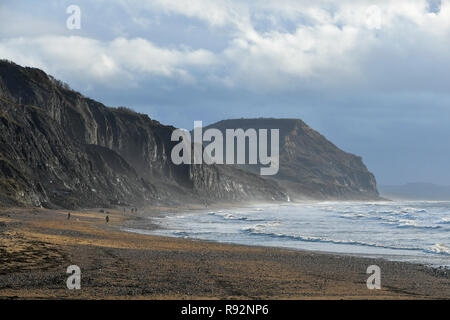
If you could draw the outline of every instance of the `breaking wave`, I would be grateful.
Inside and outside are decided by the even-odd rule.
[[[294,203],[278,205],[269,204],[256,207],[240,208],[173,214],[160,218],[153,218],[152,222],[159,225],[160,229],[148,232],[153,234],[249,245],[261,245],[286,247],[298,249],[369,255],[376,254],[384,255],[389,259],[425,263],[433,265],[450,267],[450,239],[448,235],[450,231],[450,202],[403,201],[381,202],[329,202],[314,203]],[[143,229],[142,225],[136,229]]]
[[[446,246],[446,245],[441,243],[437,243],[428,249],[428,251],[439,254],[450,255],[450,247]]]
[[[312,242],[329,243],[341,245],[354,245],[372,247],[389,249],[396,250],[407,250],[422,251],[422,248],[415,247],[401,246],[387,245],[376,243],[365,242],[353,240],[348,240],[334,239],[325,237],[321,237],[300,235],[286,234],[266,231],[259,229],[263,226],[268,226],[266,225],[257,225],[252,227],[244,228],[241,230],[244,232],[255,235],[260,235],[277,238],[308,242]]]
[[[235,214],[223,212],[209,212],[208,215],[213,216],[214,216],[227,220],[232,220],[249,221],[253,221],[255,222],[260,221],[264,221],[264,219],[261,219],[253,217],[249,215],[243,216],[238,216]]]

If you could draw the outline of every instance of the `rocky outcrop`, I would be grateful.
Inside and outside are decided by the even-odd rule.
[[[101,207],[123,205],[143,205],[165,203],[202,203],[251,200],[266,201],[286,201],[289,196],[294,199],[379,199],[375,179],[367,169],[360,158],[341,150],[300,120],[290,119],[246,119],[222,121],[211,126],[224,130],[228,128],[280,129],[280,170],[276,176],[266,177],[259,176],[259,166],[187,165],[174,165],[169,157],[175,143],[170,140],[174,127],[164,125],[143,115],[126,108],[109,108],[72,90],[67,86],[39,69],[22,67],[8,61],[0,61],[0,192],[0,205],[14,206],[77,207]]]
[[[297,119],[273,119],[262,118],[258,119],[246,119],[224,120],[206,127],[205,130],[211,128],[217,128],[225,135],[225,129],[279,129],[280,141],[279,173],[273,176],[268,176],[264,178],[276,182],[287,191],[292,199],[328,199],[351,200],[368,200],[379,199],[379,196],[374,175],[368,171],[361,158],[352,154],[342,151],[320,134],[302,121]],[[238,167],[249,172],[257,173],[261,170],[259,165],[242,165]]]
[[[0,61],[0,129],[2,133],[0,140],[0,205],[30,205],[52,207],[89,207],[123,205],[129,204],[138,205],[162,203],[231,201],[246,200],[286,200],[286,195],[276,183],[264,180],[255,175],[230,168],[201,165],[174,165],[169,158],[174,143],[169,140],[174,127],[163,125],[145,115],[139,114],[127,108],[109,108],[70,89],[65,85],[38,69],[21,67],[11,62]]]

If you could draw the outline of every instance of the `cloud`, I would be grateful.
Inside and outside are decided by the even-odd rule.
[[[57,75],[62,75],[65,79],[69,78],[78,77],[97,82],[112,82],[116,84],[121,80],[123,85],[128,81],[137,79],[142,76],[152,76],[172,78],[180,78],[184,80],[193,81],[187,67],[203,68],[217,63],[214,55],[206,50],[174,49],[160,48],[149,41],[141,38],[130,39],[118,38],[111,41],[102,41],[94,39],[76,36],[43,36],[35,38],[28,38],[24,37],[7,39],[0,42],[0,57],[15,61],[20,64],[38,67]]]
[[[48,27],[55,22],[34,21],[37,30],[42,27],[43,35],[0,38],[0,55],[24,64],[37,66],[70,80],[72,76],[89,76],[92,81],[110,83],[112,79],[121,78],[128,83],[137,84],[146,77],[164,77],[192,84],[245,88],[251,91],[280,92],[329,89],[391,90],[395,89],[443,91],[448,89],[435,81],[436,65],[449,66],[448,49],[450,45],[450,0],[442,1],[439,6],[424,0],[371,1],[329,0],[306,1],[282,0],[262,0],[256,5],[253,1],[221,0],[216,1],[194,0],[186,3],[175,0],[154,0],[148,1],[123,0],[114,2],[106,14],[110,22],[118,8],[124,8],[131,18],[127,27],[121,14],[121,29],[124,35],[102,40],[94,31],[82,30],[86,34],[75,36],[48,34]],[[222,38],[222,49],[213,51],[204,48],[209,44],[197,39],[193,49],[188,41],[162,45],[145,38],[145,30],[153,21],[162,26],[160,30],[170,32],[170,25],[164,25],[164,19],[173,15],[201,21],[207,25],[212,39],[217,32],[227,32],[228,38]],[[88,7],[88,2],[81,1],[83,16],[94,17],[95,7]],[[139,36],[128,35],[126,29],[133,30],[129,25],[134,25],[144,33]],[[382,66],[389,65],[390,75],[386,75]]]
[[[358,76],[357,50],[358,30],[352,27],[339,28],[333,25],[324,25],[316,27],[300,27],[292,33],[270,32],[264,34],[254,33],[251,38],[243,38],[235,39],[223,54],[234,68],[233,78],[237,86],[247,83],[254,89],[269,87],[276,90],[305,88],[313,83],[316,87],[320,85],[328,85],[333,82],[342,81],[343,77]]]
[[[239,2],[223,0],[210,1],[200,0],[192,0],[188,2],[173,0],[121,0],[122,5],[128,8],[134,8],[138,7],[160,13],[167,14],[176,14],[198,19],[202,20],[213,26],[223,26],[227,24],[234,23],[238,24],[243,17],[242,10],[245,10],[245,6],[239,4]]]
[[[450,66],[446,47],[450,47],[450,1],[441,1],[437,7],[435,1],[417,0],[378,1],[362,0],[357,2],[349,0],[332,1],[328,0],[307,1],[297,0],[264,0],[259,2],[236,0],[219,1],[196,0],[185,3],[174,0],[156,0],[146,1],[124,0],[122,4],[126,7],[140,8],[157,17],[174,15],[202,21],[214,31],[226,28],[230,37],[223,50],[213,54],[224,63],[225,68],[216,68],[213,74],[200,74],[205,82],[213,81],[219,85],[238,88],[246,88],[252,91],[291,91],[310,89],[346,89],[413,90],[436,91],[447,90],[442,85],[434,83],[436,65]],[[387,75],[380,65],[388,65],[393,74]]]
[[[446,139],[450,134],[448,125],[450,94],[450,76],[447,72],[450,68],[450,0],[257,0],[193,0],[189,1],[167,0],[78,0],[82,13],[82,30],[69,32],[65,27],[66,8],[72,1],[48,1],[30,11],[30,0],[3,0],[0,4],[0,58],[7,58],[20,64],[38,67],[67,82],[76,89],[110,105],[128,105],[170,124],[189,128],[194,120],[202,119],[206,123],[232,117],[300,117],[344,149],[362,155],[381,180],[390,183],[425,180],[444,183],[450,179],[445,163],[450,155]],[[436,166],[423,166],[436,161]]]
[[[82,90],[100,85],[105,87],[124,88],[145,86],[150,83],[169,92],[177,92],[184,85],[183,91],[196,90],[191,96],[203,96],[206,91],[242,95],[242,89],[257,95],[275,96],[279,94],[300,95],[346,94],[357,93],[433,92],[446,95],[450,92],[446,85],[450,77],[445,71],[450,67],[450,0],[442,1],[438,7],[425,0],[376,1],[362,0],[357,2],[346,0],[335,1],[327,0],[308,1],[274,0],[261,0],[256,6],[253,1],[232,0],[216,1],[196,0],[185,3],[169,0],[138,1],[134,0],[112,1],[103,20],[97,7],[89,7],[90,2],[80,1],[84,19],[83,26],[90,26],[94,17],[97,25],[83,29],[81,35],[49,34],[48,26],[56,23],[50,19],[45,25],[42,14],[28,24],[35,23],[35,33],[43,25],[42,34],[0,37],[0,57],[11,59],[21,64],[39,67]],[[99,38],[98,28],[104,30],[115,14],[120,17],[121,31],[117,37],[110,33],[107,39]],[[214,49],[205,49],[214,38],[222,43]],[[13,6],[8,16],[23,16],[22,11],[15,15]],[[183,32],[183,37],[175,38],[177,31]],[[203,28],[193,19],[205,24]]]

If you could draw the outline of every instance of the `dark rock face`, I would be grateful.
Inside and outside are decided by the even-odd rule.
[[[247,119],[222,121],[212,126],[224,130],[228,128],[280,129],[280,170],[276,176],[260,177],[258,166],[189,165],[174,166],[170,158],[171,150],[176,143],[169,139],[174,129],[126,108],[109,108],[72,90],[39,69],[22,67],[6,61],[0,61],[0,204],[5,206],[86,207],[101,207],[121,205],[140,205],[166,203],[201,203],[250,200],[269,201],[282,201],[293,198],[336,199],[378,199],[375,177],[367,170],[360,158],[344,152],[299,120],[285,119]]]
[[[0,184],[0,205],[25,205],[68,208],[124,205],[129,204],[138,205],[162,203],[199,202],[252,200],[286,200],[286,195],[275,182],[265,180],[253,174],[222,166],[190,165],[175,166],[171,161],[170,154],[175,142],[169,141],[174,127],[162,125],[146,116],[124,108],[109,108],[72,90],[39,69],[22,67],[10,62],[0,61]]]
[[[147,192],[143,193],[145,187],[133,168],[118,154],[104,147],[77,143],[52,119],[42,110],[37,107],[15,104],[1,97],[0,104],[2,112],[0,116],[0,129],[2,133],[0,139],[0,160],[1,164],[0,179],[4,185],[1,191],[3,204],[22,205],[76,207],[86,204],[93,206],[101,206],[107,204],[119,204],[129,202],[140,202],[144,200],[144,195],[152,196],[152,187],[147,187]],[[10,181],[9,186],[5,185],[4,181]]]
[[[279,129],[280,139],[280,148],[279,171],[277,175],[271,176],[265,176],[266,179],[275,181],[288,192],[292,199],[328,199],[351,200],[368,200],[379,199],[375,177],[368,170],[360,157],[342,151],[324,137],[300,120],[296,119],[236,119],[220,121],[205,128],[217,128],[225,135],[225,129]],[[238,168],[255,173],[259,173],[260,165],[242,165]]]

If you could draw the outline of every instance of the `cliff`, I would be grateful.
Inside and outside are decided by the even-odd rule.
[[[175,166],[170,159],[170,153],[174,143],[169,140],[174,127],[163,125],[147,116],[125,108],[109,108],[70,89],[64,84],[38,69],[22,67],[8,61],[0,61],[0,129],[2,133],[0,139],[0,205],[17,205],[72,208],[123,205],[143,205],[147,204],[253,200],[286,200],[286,194],[274,182],[265,180],[256,175],[238,170],[221,166],[191,165]]]
[[[246,119],[222,121],[211,126],[223,131],[228,128],[280,129],[280,169],[277,175],[263,177],[259,175],[259,165],[174,165],[170,158],[171,150],[176,143],[170,140],[174,127],[165,125],[124,107],[111,108],[71,90],[68,86],[36,68],[25,68],[8,61],[0,61],[0,198],[0,206],[36,206],[69,208],[82,207],[104,207],[122,205],[134,205],[199,203],[241,201],[284,201],[288,199],[379,199],[374,176],[367,169],[360,158],[341,150],[300,120],[292,119]]]
[[[360,157],[343,151],[337,147],[323,136],[299,119],[274,119],[261,118],[257,119],[244,119],[224,120],[204,128],[206,129],[213,128],[219,129],[225,136],[225,129],[279,129],[280,142],[279,151],[279,172],[273,176],[265,176],[265,179],[276,182],[294,199],[372,200],[379,198],[375,177],[367,168]],[[260,165],[239,165],[238,167],[249,172],[258,173],[260,169]]]

